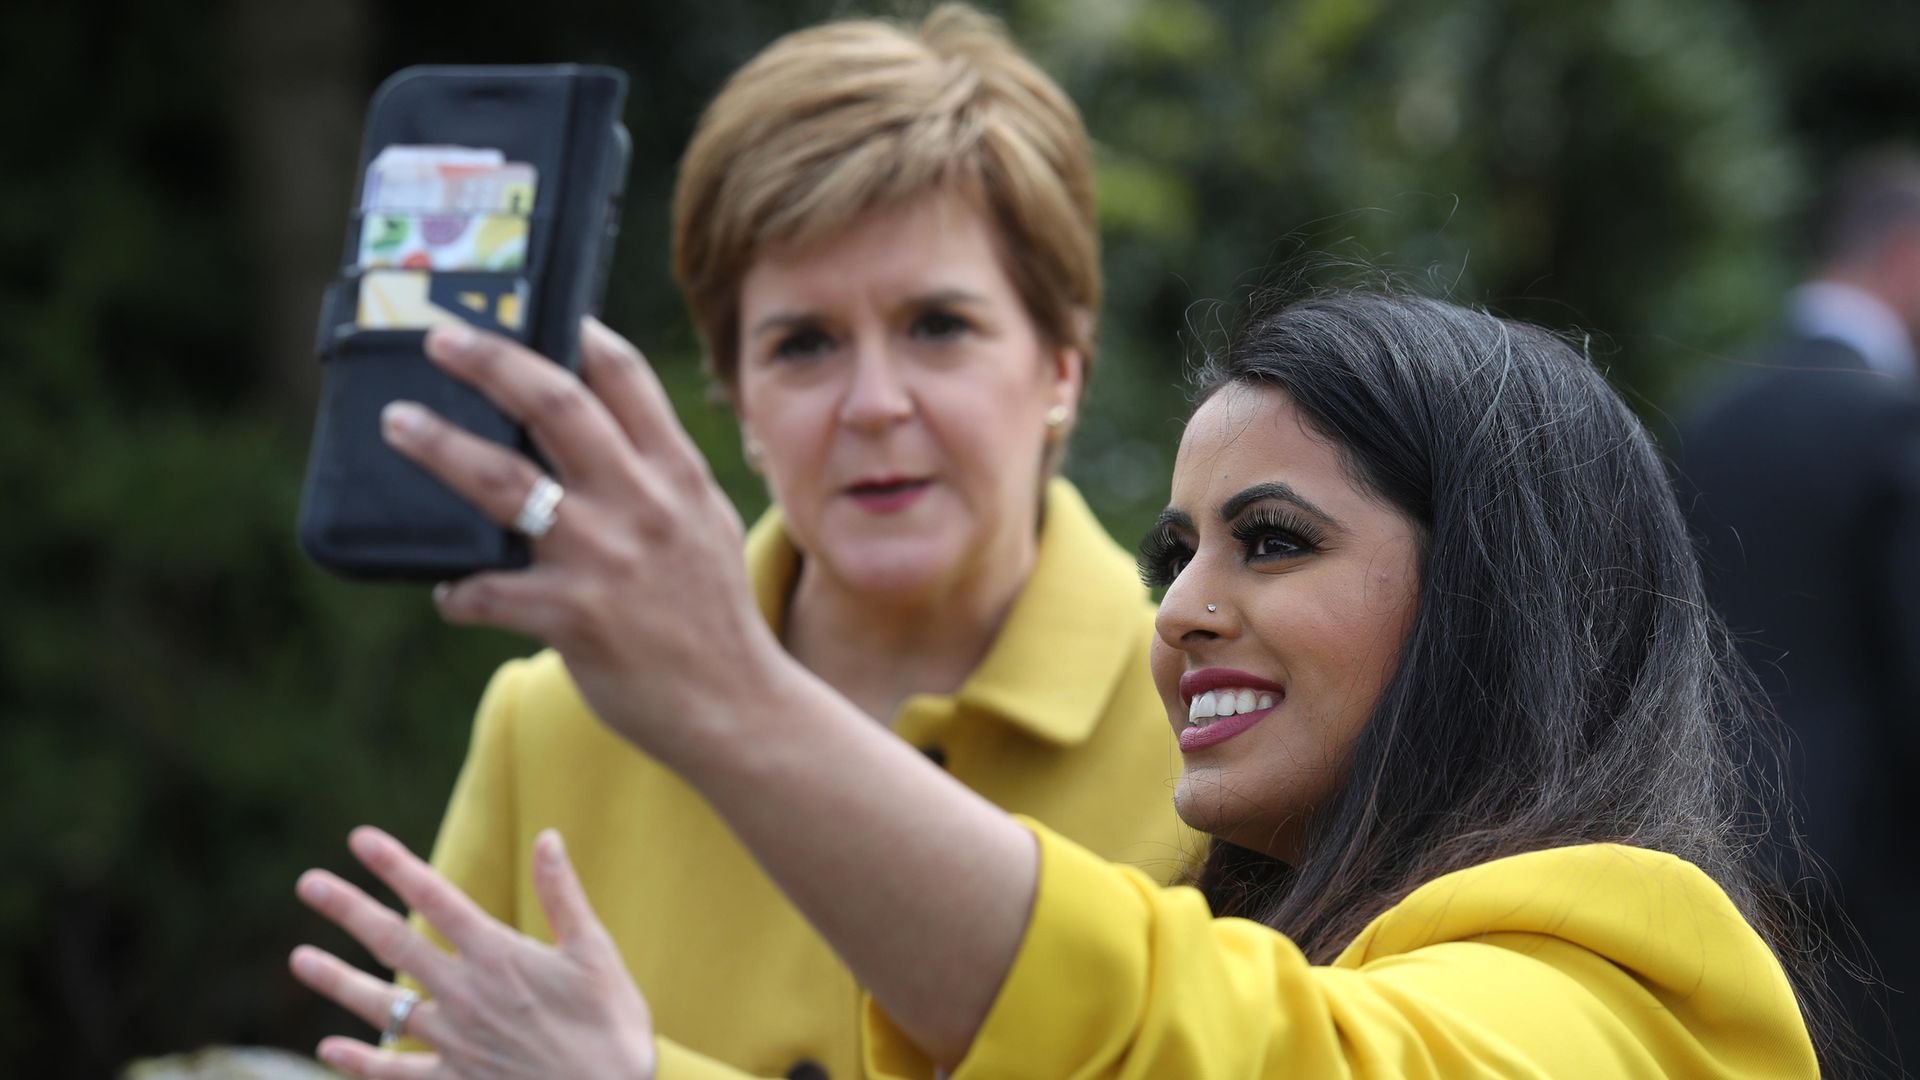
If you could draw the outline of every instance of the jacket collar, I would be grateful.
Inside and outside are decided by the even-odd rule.
[[[985,658],[954,695],[959,706],[983,712],[1045,741],[1064,746],[1078,744],[1091,736],[1128,665],[1141,655],[1140,638],[1146,632],[1145,589],[1137,579],[1132,558],[1108,536],[1076,489],[1064,479],[1053,479],[1047,488],[1044,518],[1034,568]],[[771,627],[780,628],[802,559],[785,530],[780,512],[774,507],[753,526],[746,540],[746,560],[759,608]]]
[[[1788,296],[1789,323],[1801,337],[1837,342],[1858,354],[1865,366],[1884,375],[1909,379],[1920,373],[1916,360],[1914,342],[1896,312],[1877,296],[1853,285],[1834,281],[1815,281],[1801,285]]]

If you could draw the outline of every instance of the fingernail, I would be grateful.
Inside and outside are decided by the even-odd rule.
[[[313,956],[302,950],[295,953],[293,959],[293,965],[297,974],[309,977],[316,976],[319,972],[319,963]]]
[[[317,1049],[316,1056],[329,1065],[344,1066],[346,1056],[341,1048],[329,1042],[322,1042]]]
[[[382,409],[381,416],[384,437],[390,442],[399,442],[418,436],[426,427],[429,421],[425,410],[417,404],[406,401],[392,401]]]
[[[473,350],[478,343],[478,339],[471,329],[465,326],[448,325],[435,328],[430,334],[427,344],[429,352],[442,356],[457,356]]]
[[[330,887],[323,877],[314,872],[309,872],[298,884],[298,890],[309,900],[317,903],[325,900],[330,893]]]
[[[542,832],[541,839],[545,841],[542,854],[551,862],[558,863],[564,853],[564,843],[560,834],[557,829],[549,828]]]
[[[374,856],[380,849],[380,841],[378,835],[366,828],[354,830],[350,838],[350,847],[356,855],[364,859]]]
[[[442,582],[433,586],[431,594],[436,605],[444,605],[452,590],[452,585],[447,582]]]

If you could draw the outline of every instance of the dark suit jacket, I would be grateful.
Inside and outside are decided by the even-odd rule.
[[[1920,882],[1920,700],[1920,385],[1873,373],[1858,354],[1836,342],[1795,338],[1779,342],[1690,417],[1673,448],[1681,496],[1700,542],[1710,590],[1796,744],[1789,756],[1790,773],[1812,847],[1830,864],[1845,908],[1884,971],[1896,1026],[1910,1055],[1920,1049]]]

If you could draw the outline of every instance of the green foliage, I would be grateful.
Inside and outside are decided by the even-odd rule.
[[[1140,497],[1132,472],[1154,461],[1163,478],[1180,369],[1191,348],[1220,344],[1214,299],[1229,300],[1228,326],[1247,297],[1354,279],[1356,262],[1390,271],[1411,287],[1575,332],[1597,331],[1596,355],[1646,398],[1667,399],[1703,366],[1699,357],[1732,349],[1762,326],[1790,271],[1780,241],[1801,193],[1797,150],[1781,129],[1771,72],[1760,64],[1756,32],[1736,3],[1627,0],[1578,6],[1540,2],[1386,3],[1313,0],[1276,4],[1109,3],[1104,0],[1030,0],[1016,9],[1033,43],[1081,104],[1102,146],[1101,174],[1111,296],[1096,412],[1120,423],[1090,431],[1076,472],[1108,513],[1144,521],[1158,487]],[[1140,443],[1117,453],[1108,437]]]
[[[167,5],[37,6],[12,14],[0,47],[0,85],[10,103],[0,154],[0,656],[0,1059],[35,1074],[106,1075],[127,1058],[227,1040],[307,1047],[320,1032],[354,1026],[282,976],[285,950],[323,933],[290,896],[300,868],[348,863],[340,840],[354,822],[377,821],[424,848],[463,753],[471,708],[490,669],[529,643],[442,626],[420,590],[346,585],[307,565],[291,537],[311,408],[301,382],[269,359],[271,285],[323,269],[275,264],[247,204],[263,200],[281,220],[336,219],[340,205],[290,205],[244,164],[258,151],[235,119],[252,100],[236,73],[271,22],[203,1]],[[1819,132],[1873,128],[1848,102],[1920,100],[1920,74],[1873,20],[1783,15],[1764,38],[1738,0],[1471,0],[1450,4],[1377,0],[1016,0],[1008,14],[1016,33],[1081,103],[1098,141],[1109,286],[1101,360],[1069,469],[1123,541],[1137,537],[1165,495],[1189,355],[1217,345],[1254,294],[1352,276],[1340,263],[1366,258],[1426,288],[1554,325],[1603,331],[1599,353],[1625,384],[1659,401],[1764,325],[1789,270],[1784,232],[1806,189],[1803,160],[1833,152]],[[280,40],[285,68],[313,67],[362,101],[380,74],[409,62],[601,60],[633,72],[635,165],[609,320],[648,346],[691,429],[748,517],[766,504],[726,413],[706,403],[693,339],[665,274],[665,199],[693,117],[727,72],[779,32],[846,10],[846,3],[724,0],[698,5],[548,3],[536,20],[509,4],[337,6],[359,33],[351,63]],[[1822,98],[1819,86],[1854,49],[1873,60],[1843,98]]]

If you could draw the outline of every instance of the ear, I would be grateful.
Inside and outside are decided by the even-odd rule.
[[[762,464],[765,454],[765,447],[755,435],[750,414],[745,401],[736,386],[726,396],[726,402],[735,416],[741,440],[742,459],[754,474],[762,474]]]
[[[749,469],[757,475],[763,474],[763,464],[766,451],[763,443],[754,436],[750,425],[743,420],[740,424],[742,458]]]
[[[1072,344],[1060,344],[1049,351],[1049,374],[1052,392],[1049,405],[1062,406],[1077,411],[1084,391],[1087,367],[1087,355],[1083,346]],[[1075,310],[1075,341],[1088,342],[1092,341],[1093,321],[1091,313],[1084,310]]]

